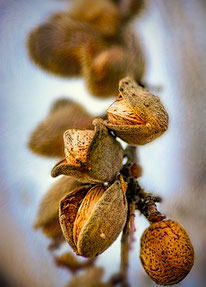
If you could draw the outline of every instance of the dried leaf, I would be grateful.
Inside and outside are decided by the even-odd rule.
[[[77,256],[76,256],[71,252],[66,252],[61,255],[62,256],[56,257],[55,256],[55,261],[56,265],[60,267],[64,267],[66,268],[72,272],[74,272],[74,273],[80,270],[90,267],[94,264],[95,260],[96,259],[89,259],[85,261],[81,262],[83,261],[78,260]]]
[[[102,276],[104,271],[102,267],[92,267],[88,269],[84,274],[80,275],[73,276],[68,285],[66,286],[69,287],[83,287],[81,286],[88,287],[96,287],[101,281]]]

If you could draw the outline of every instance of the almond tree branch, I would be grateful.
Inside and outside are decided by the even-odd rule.
[[[130,216],[130,212],[129,210],[128,218],[127,222],[123,230],[121,241],[121,261],[120,266],[121,282],[121,286],[124,287],[128,287],[130,286],[128,282],[128,277],[129,259],[129,254],[130,244],[129,240],[130,232],[130,222],[129,220]]]
[[[135,201],[134,201],[130,203],[129,208],[130,212],[129,210],[130,214],[130,220],[129,218],[130,226],[129,234],[130,240],[129,240],[130,242],[130,250],[132,246],[132,244],[135,240],[134,238],[134,234],[136,230],[135,225],[135,210],[136,206],[135,205]]]

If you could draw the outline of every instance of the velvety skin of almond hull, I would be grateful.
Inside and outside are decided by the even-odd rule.
[[[127,202],[119,180],[117,180],[108,188],[98,194],[94,198],[95,188],[99,189],[102,187],[98,185],[92,188],[91,193],[90,191],[84,196],[80,196],[81,206],[77,201],[75,204],[71,202],[70,196],[66,196],[60,203],[60,222],[64,236],[67,241],[72,247],[77,254],[85,257],[92,258],[103,252],[105,250],[114,242],[122,230],[125,224],[127,216]],[[92,208],[88,208],[91,204]],[[74,224],[80,224],[77,226]]]

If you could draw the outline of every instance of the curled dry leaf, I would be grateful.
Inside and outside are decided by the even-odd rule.
[[[117,33],[118,30],[120,25],[120,15],[117,6],[109,0],[75,0],[75,1],[69,12],[69,13],[73,18],[89,25],[94,29],[101,33],[102,35],[103,36],[110,37]],[[85,9],[85,7],[89,7],[89,9]]]
[[[188,235],[182,226],[178,223],[174,221],[170,220],[164,220],[152,224],[145,230],[142,236],[141,241],[140,258],[143,266],[148,275],[158,284],[163,285],[171,285],[176,284],[185,278],[185,277],[190,271],[193,265],[194,261],[194,250],[191,242]]]
[[[119,88],[119,95],[116,101],[107,109],[108,120],[105,125],[110,129],[114,131],[116,135],[128,143],[132,145],[142,145],[152,141],[161,135],[165,132],[168,126],[168,115],[164,107],[157,96],[155,96],[143,88],[137,85],[133,79],[126,77],[120,81]]]
[[[68,287],[83,287],[81,286],[88,287],[98,287],[101,281],[102,275],[103,277],[104,269],[101,267],[92,267],[88,269],[87,268],[86,272],[80,275],[76,275],[72,277],[72,278],[67,286]]]
[[[70,192],[75,188],[81,185],[82,184],[73,179],[68,177],[63,177],[57,181],[52,187],[44,196],[41,201],[40,204],[34,225],[35,230],[36,229],[41,229],[46,236],[54,240],[54,239],[59,238],[62,234],[61,228],[59,222],[59,202],[64,196]]]
[[[93,121],[95,127],[95,131],[90,131],[69,130],[64,133],[65,154],[66,158],[58,163],[52,170],[52,176],[55,177],[61,174],[72,176],[76,178],[80,181],[87,183],[95,183],[109,181],[113,180],[118,173],[121,168],[122,164],[123,152],[121,145],[115,139],[108,131],[104,124],[102,119],[98,118]]]
[[[90,267],[94,264],[95,260],[95,258],[93,259],[87,259],[86,261],[82,261],[78,260],[77,256],[75,256],[73,252],[66,252],[61,255],[62,256],[56,257],[55,258],[55,264],[60,267],[64,267],[71,271],[71,272],[75,272],[74,273],[80,270]]]
[[[62,137],[64,132],[69,128],[76,128],[80,129],[82,128],[93,129],[92,123],[93,117],[80,105],[72,100],[61,98],[54,102],[54,103],[49,114],[44,121],[42,121],[32,133],[29,140],[28,146],[33,152],[44,156],[55,157],[62,157],[64,154],[64,145]]]
[[[127,216],[127,202],[125,196],[125,185],[121,184],[119,180],[116,180],[111,186],[106,188],[104,185],[97,185],[90,189],[89,190],[84,187],[75,190],[63,198],[60,203],[60,210],[59,214],[60,218],[60,222],[64,236],[67,241],[77,254],[85,257],[92,258],[103,252],[105,250],[114,242],[122,230],[125,224]]]
[[[28,52],[30,57],[36,65],[45,70],[60,76],[68,77],[75,76],[80,76],[81,72],[81,65],[80,63],[83,46],[88,42],[96,42],[101,41],[98,33],[87,24],[74,19],[68,13],[64,12],[52,16],[47,21],[31,31],[28,38],[27,43]]]

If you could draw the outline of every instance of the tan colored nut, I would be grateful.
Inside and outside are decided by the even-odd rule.
[[[161,285],[172,285],[177,283],[184,279],[186,275],[190,272],[194,262],[194,250],[191,242],[188,235],[182,226],[178,223],[174,221],[170,220],[164,220],[159,222],[153,223],[144,232],[141,239],[140,259],[145,270],[152,280]]]
[[[81,185],[81,183],[71,178],[67,177],[63,177],[57,181],[52,187],[43,197],[40,203],[36,218],[34,225],[35,230],[36,229],[41,229],[46,236],[52,239],[58,238],[60,237],[62,233],[61,228],[59,222],[59,202],[63,197],[74,189]]]
[[[86,194],[86,187],[83,191],[83,187],[66,196],[60,203],[60,222],[64,236],[67,241],[77,254],[85,257],[92,258],[103,252],[105,250],[114,242],[122,230],[125,224],[127,216],[127,202],[125,198],[125,185],[122,189],[119,179],[107,188],[102,185],[97,185],[92,188]]]
[[[52,176],[55,177],[62,174],[75,177],[78,180],[87,183],[89,182],[92,183],[104,182],[113,180],[118,173],[122,166],[123,150],[121,146],[109,132],[103,123],[103,119],[95,119],[93,123],[95,127],[95,131],[81,130],[83,131],[75,130],[69,130],[64,133],[65,154],[66,158],[61,161],[53,168],[52,172]]]
[[[65,148],[64,146],[65,156],[66,160],[68,164],[78,166],[80,166],[87,161],[87,153],[89,146],[91,143],[95,132],[92,130],[82,130],[70,129],[72,130],[67,130],[64,134],[64,142]]]
[[[124,99],[120,96],[117,99],[107,110],[108,117],[109,123],[116,125],[145,125],[145,124],[138,116],[134,111],[132,111],[130,107]]]
[[[73,232],[73,238],[76,245],[77,245],[78,241],[79,235],[82,229],[89,219],[91,215],[93,210],[94,210],[96,205],[102,196],[105,190],[106,189],[102,186],[93,186],[95,187],[91,188],[83,200],[78,210],[78,212],[74,223]]]
[[[158,137],[163,134],[166,130],[168,126],[168,115],[164,107],[157,96],[155,96],[143,88],[137,85],[135,81],[128,77],[126,77],[120,81],[119,88],[119,95],[116,101],[109,107],[107,111],[108,116],[108,120],[105,125],[110,129],[114,131],[116,135],[128,143],[132,145],[142,145],[150,142]]]
[[[64,145],[63,141],[62,136],[65,131],[70,128],[77,128],[79,129],[84,128],[91,129],[93,128],[92,123],[93,118],[82,106],[71,100],[63,98],[60,98],[53,104],[50,112],[46,119],[41,122],[32,133],[29,140],[28,146],[33,152],[44,156],[53,157],[62,157],[64,154]]]
[[[60,201],[59,206],[59,220],[62,231],[66,241],[67,241],[76,253],[78,254],[78,252],[75,244],[73,238],[73,232],[74,222],[80,205],[85,196],[91,187],[90,185],[87,185],[83,186],[73,190],[72,192],[68,194]]]

